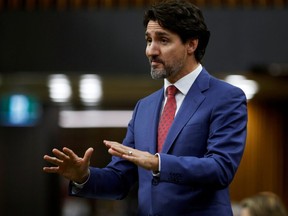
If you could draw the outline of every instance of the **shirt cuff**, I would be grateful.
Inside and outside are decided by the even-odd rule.
[[[155,177],[159,177],[160,176],[161,166],[161,158],[159,153],[154,154],[157,155],[159,162],[158,168],[158,172],[154,172],[153,170],[152,175]]]
[[[87,183],[90,178],[90,168],[88,171],[88,176],[87,180],[83,183],[80,184],[74,181],[72,181],[72,185],[78,189],[82,189],[86,183]]]

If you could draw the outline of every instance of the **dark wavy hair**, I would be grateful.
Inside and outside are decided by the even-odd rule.
[[[200,62],[204,55],[209,40],[210,34],[206,25],[204,19],[203,15],[199,8],[187,0],[165,0],[155,4],[149,9],[145,12],[143,22],[145,28],[147,28],[148,23],[150,20],[158,22],[160,26],[179,35],[183,43],[187,42],[187,40],[192,38],[199,40],[197,49],[195,51],[195,55],[196,61]]]

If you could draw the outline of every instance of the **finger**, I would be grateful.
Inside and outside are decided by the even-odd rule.
[[[104,140],[103,142],[106,146],[107,148],[111,148],[112,144],[112,142],[110,141]]]
[[[75,161],[76,160],[79,158],[72,150],[66,147],[65,148],[64,146],[63,151],[70,159]]]
[[[63,161],[58,159],[59,158],[49,156],[47,155],[46,155],[42,158],[48,162],[58,166],[63,163]]]
[[[109,148],[108,153],[114,156],[121,157],[123,156],[123,153],[118,151],[113,150],[115,149]]]
[[[53,149],[52,151],[54,155],[58,158],[62,160],[68,160],[69,158],[66,154],[57,149]]]
[[[59,167],[43,167],[43,171],[49,173],[58,173],[59,171]]]
[[[85,162],[89,164],[93,153],[94,151],[94,149],[92,148],[88,148],[85,153],[83,159]]]
[[[114,150],[112,151],[120,155],[127,154],[128,154],[129,150],[126,150],[118,146],[111,146],[111,148],[109,149]]]
[[[116,142],[105,140],[103,141],[106,146],[107,148],[108,146],[108,152],[111,154],[116,156],[115,153],[118,154],[116,152],[114,153],[114,151],[117,151],[119,150],[116,148],[118,146]],[[118,152],[121,153],[121,152],[122,151]],[[113,151],[111,150],[115,150]]]
[[[125,154],[129,154],[130,151],[135,152],[137,151],[133,148],[129,147],[117,142],[113,141],[103,140],[105,141],[103,141],[105,145],[110,149],[107,151],[111,154],[115,156],[119,156],[120,157]]]
[[[118,142],[105,140],[103,141],[107,147],[120,146],[120,147],[123,146],[124,146],[124,145]]]
[[[110,147],[115,151],[117,151],[122,154],[129,155],[134,152],[135,155],[136,151],[134,148],[133,148],[122,145],[117,145]]]
[[[135,156],[127,154],[123,154],[122,157],[123,158],[130,161],[135,163],[137,159]]]

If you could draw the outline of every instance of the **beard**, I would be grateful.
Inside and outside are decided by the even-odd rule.
[[[162,79],[167,78],[171,76],[173,76],[179,72],[183,67],[184,63],[183,64],[183,60],[178,60],[180,61],[173,61],[173,63],[172,64],[168,64],[166,65],[164,61],[161,61],[164,67],[159,69],[155,68],[154,69],[152,65],[151,67],[151,77],[154,79]]]

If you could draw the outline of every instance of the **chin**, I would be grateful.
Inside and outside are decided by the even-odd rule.
[[[151,76],[152,78],[157,80],[158,79],[162,79],[167,78],[167,75],[166,74],[162,72],[156,71],[152,69],[151,72]]]

